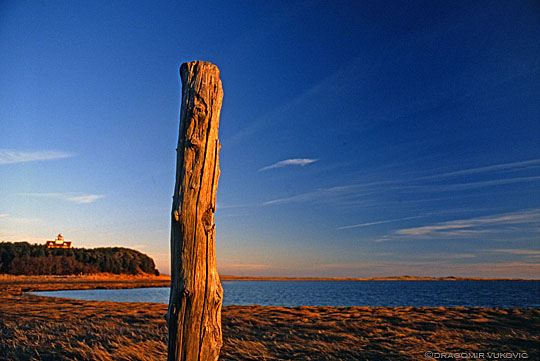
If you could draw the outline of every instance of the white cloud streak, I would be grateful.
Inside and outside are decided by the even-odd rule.
[[[263,205],[270,205],[290,203],[297,203],[313,201],[317,201],[334,202],[338,201],[343,202],[344,200],[349,201],[355,197],[364,196],[377,192],[377,188],[384,189],[385,186],[396,182],[392,181],[382,181],[380,182],[372,182],[330,187],[328,188],[321,188],[314,191],[299,194],[289,197],[281,198],[264,202]],[[364,198],[367,203],[372,201]]]
[[[531,223],[535,223],[540,222],[540,210],[532,210],[530,211],[525,211],[485,217],[480,217],[463,220],[458,220],[439,223],[432,225],[416,227],[398,230],[393,233],[399,236],[430,238],[435,237],[457,237],[483,233],[490,233],[496,230],[492,228],[504,225],[511,225]]]
[[[104,197],[103,195],[82,194],[74,193],[19,193],[18,195],[22,196],[33,197],[48,198],[61,200],[79,204],[87,204],[92,203]]]
[[[104,197],[103,195],[82,195],[80,196],[67,196],[66,200],[71,202],[83,204],[96,202],[95,201]]]
[[[316,198],[316,195],[320,192],[318,191],[313,191],[315,192],[310,192],[296,195],[294,196],[277,199],[272,200],[264,202],[263,205],[273,205],[286,203],[290,203],[301,202],[310,201]]]
[[[456,191],[467,190],[486,187],[489,186],[504,185],[508,184],[521,183],[532,182],[540,180],[540,176],[532,176],[528,177],[521,177],[501,179],[492,180],[466,183],[451,184],[447,185],[433,186],[419,186],[428,191],[444,192],[445,191]]]
[[[482,251],[490,252],[501,253],[517,255],[532,256],[540,256],[540,250],[520,249],[490,249],[492,250],[487,249],[489,250],[484,250]]]
[[[411,217],[408,217],[397,219],[386,220],[373,222],[359,224],[346,226],[339,227],[336,229],[348,229],[355,228],[366,227],[374,225],[389,223],[401,221],[406,220],[421,218],[423,216],[415,216]]]
[[[524,171],[540,167],[540,159],[534,159],[520,162],[504,163],[437,174],[426,176],[414,177],[407,179],[394,179],[323,188],[287,197],[266,201],[262,205],[270,205],[319,201],[333,202],[342,204],[363,205],[374,201],[374,197],[366,197],[391,192],[396,193],[405,192],[409,194],[436,193],[465,191],[503,185],[538,182],[540,180],[540,176],[529,176],[506,178],[496,172]],[[436,181],[456,176],[471,175],[472,173],[486,177],[498,177],[497,179],[481,180],[475,182],[440,184],[426,184],[422,181],[432,180]],[[283,166],[279,163],[260,169],[263,170]],[[413,202],[419,202],[423,199],[419,197]],[[411,201],[400,200],[400,204]]]
[[[317,159],[299,158],[295,158],[293,159],[289,159],[277,162],[269,166],[264,167],[258,170],[261,171],[265,171],[271,169],[280,168],[288,166],[304,166],[315,162],[319,160]]]
[[[22,151],[7,149],[0,149],[0,165],[7,164],[11,164],[27,162],[59,159],[72,157],[77,154],[67,152],[53,151]]]
[[[428,179],[445,178],[449,177],[466,175],[486,173],[492,172],[507,171],[517,171],[529,169],[536,168],[540,166],[540,159],[532,159],[532,160],[516,162],[507,163],[503,163],[487,166],[472,168],[449,172],[437,174],[430,176],[426,176],[418,179]]]

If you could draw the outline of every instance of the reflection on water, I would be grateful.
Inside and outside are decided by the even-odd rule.
[[[223,305],[250,305],[254,304],[266,306],[383,306],[391,307],[404,306],[449,307],[456,306],[479,307],[540,307],[540,281],[224,281],[222,284],[224,291]],[[155,288],[126,289],[112,290],[83,290],[35,292],[33,294],[84,300],[123,302],[141,302],[168,303],[169,287]]]

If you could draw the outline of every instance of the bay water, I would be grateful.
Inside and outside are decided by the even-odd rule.
[[[392,307],[404,306],[423,307],[452,307],[456,306],[475,307],[517,307],[540,308],[540,281],[223,281],[224,296],[223,305],[252,305],[293,307],[298,306],[375,306]],[[159,288],[79,290],[33,292],[37,295],[84,300],[123,302],[139,302],[168,303],[170,290],[167,286]]]

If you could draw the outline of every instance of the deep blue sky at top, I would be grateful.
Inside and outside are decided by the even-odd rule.
[[[180,81],[177,68],[185,61],[206,60],[219,66],[224,92],[220,129],[220,177],[216,215],[218,266],[224,274],[364,276],[402,274],[538,277],[540,273],[540,3],[533,1],[390,1],[386,2],[206,1],[0,1],[0,241],[42,242],[60,232],[80,247],[118,245],[133,247],[154,256],[161,271],[168,272],[169,227],[179,118]]]

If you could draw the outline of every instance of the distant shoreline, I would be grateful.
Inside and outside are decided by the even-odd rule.
[[[131,288],[160,287],[170,287],[170,275],[163,274],[159,276],[142,274],[136,275],[95,274],[89,275],[18,275],[0,274],[0,293],[10,290],[18,292],[67,290],[82,289],[108,289]],[[455,276],[441,277],[407,276],[397,276],[362,278],[338,277],[272,277],[250,276],[220,275],[220,280],[224,282],[231,281],[368,281],[483,281],[540,281],[536,279],[460,277]]]
[[[246,276],[224,275],[220,275],[220,280],[223,281],[539,281],[539,279],[507,278],[492,278],[470,277],[462,277],[452,276],[438,277],[416,276],[396,276],[378,277],[364,278],[342,277],[274,277],[270,276],[266,277],[256,276]]]

